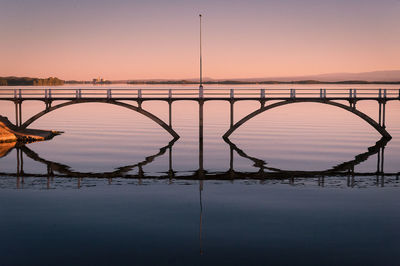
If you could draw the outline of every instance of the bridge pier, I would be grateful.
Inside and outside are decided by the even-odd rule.
[[[203,159],[203,132],[204,132],[203,128],[204,106],[204,100],[200,100],[199,103],[199,174],[202,174],[204,170]]]
[[[20,148],[17,147],[16,149],[17,159],[17,189],[19,189],[20,185]]]
[[[23,164],[23,154],[22,150],[18,147],[16,147],[17,161],[17,189],[21,188],[20,187],[20,184],[22,184],[22,188],[23,188],[24,180],[23,173],[24,175]]]
[[[379,101],[379,125],[384,128],[386,128],[386,124],[385,120],[386,116],[386,101]]]
[[[18,126],[19,122],[18,107],[18,102],[14,102],[15,106],[15,121],[16,119],[15,125]]]
[[[170,185],[172,182],[172,180],[171,180],[174,176],[173,166],[172,161],[172,144],[169,148],[169,169],[168,173],[170,181]]]
[[[232,128],[234,123],[234,102],[232,99],[230,102],[230,128]]]
[[[229,171],[231,172],[233,171],[234,155],[233,150],[234,150],[231,144],[230,146],[229,144],[230,148],[230,164]]]
[[[325,176],[323,175],[321,176],[319,176],[318,179],[318,186],[324,187],[325,185]]]
[[[22,101],[20,101],[19,104],[19,124],[18,126],[19,128],[22,124]]]
[[[48,165],[47,168],[47,174],[50,178],[50,176],[53,177],[54,175],[53,169],[49,166],[51,165]]]
[[[46,100],[45,103],[45,109],[47,110],[51,108],[52,101],[50,100]]]
[[[377,102],[379,103],[379,125],[383,124],[382,123],[382,103],[381,102]]]
[[[22,101],[20,100],[14,102],[15,104],[15,112],[16,126],[19,127],[22,125]]]
[[[350,106],[350,108],[355,109],[356,109],[356,101],[354,100],[349,100]]]
[[[382,117],[383,115],[382,120],[382,124],[383,128],[386,128],[385,122],[386,110],[386,102],[383,102],[383,108]]]
[[[169,106],[169,125],[172,129],[172,101],[170,101],[168,102]]]
[[[377,171],[378,175],[379,173],[383,173],[384,169],[384,151],[385,147],[381,147],[378,152],[377,161]]]

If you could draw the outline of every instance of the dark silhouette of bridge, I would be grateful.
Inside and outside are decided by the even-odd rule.
[[[356,115],[374,128],[386,139],[390,139],[391,135],[386,131],[386,105],[388,101],[400,100],[400,90],[393,89],[267,89],[244,89],[202,88],[169,89],[161,88],[148,88],[144,89],[134,88],[63,88],[15,89],[3,88],[0,92],[0,100],[15,102],[15,122],[17,127],[24,129],[43,116],[55,110],[71,105],[87,103],[103,103],[117,105],[139,113],[149,118],[167,131],[175,138],[179,137],[178,133],[173,129],[172,116],[172,104],[176,101],[196,101],[199,105],[199,131],[201,139],[203,135],[203,117],[204,103],[208,101],[228,101],[230,105],[230,126],[223,137],[227,138],[238,128],[249,120],[262,113],[271,109],[295,103],[319,103],[337,107]],[[147,101],[163,101],[168,103],[169,117],[167,123],[142,107],[142,103]],[[253,101],[259,103],[260,107],[255,111],[235,122],[234,117],[234,104],[239,101]],[[25,121],[22,121],[22,104],[26,101],[42,101],[45,105],[44,110],[34,115]],[[357,108],[359,101],[374,101],[378,103],[378,122]]]
[[[199,149],[199,168],[189,172],[180,173],[173,170],[173,146],[176,140],[172,141],[165,146],[160,148],[156,154],[145,157],[142,161],[129,165],[118,167],[112,171],[99,173],[91,172],[85,172],[73,170],[70,166],[43,158],[24,144],[18,143],[3,155],[7,157],[12,149],[16,149],[17,159],[17,171],[12,173],[0,172],[0,176],[9,176],[17,178],[17,187],[24,183],[24,178],[27,177],[47,178],[48,186],[53,178],[74,178],[78,179],[78,187],[80,187],[81,180],[87,178],[96,178],[108,179],[110,183],[113,178],[118,178],[137,179],[141,185],[142,180],[149,179],[155,179],[159,180],[168,179],[170,183],[174,180],[256,180],[262,181],[269,180],[289,180],[289,182],[294,184],[296,179],[309,179],[318,178],[318,184],[324,185],[324,178],[347,177],[347,185],[350,186],[354,185],[355,177],[372,177],[376,178],[376,184],[384,185],[384,177],[399,177],[399,172],[388,173],[384,171],[384,152],[387,140],[384,137],[373,146],[368,147],[366,152],[357,155],[350,161],[343,162],[328,169],[319,171],[301,171],[280,169],[268,166],[267,162],[249,155],[244,151],[228,140],[225,141],[230,146],[229,155],[230,153],[229,169],[225,171],[215,172],[209,172],[203,168],[203,159],[202,148]],[[145,173],[143,167],[151,163],[158,157],[168,153],[168,171],[157,173]],[[24,157],[23,155],[46,166],[47,173],[26,173],[24,170]],[[256,171],[237,171],[234,167],[234,153],[253,162],[253,166]],[[355,167],[377,153],[377,164],[376,171],[372,172],[356,172]]]

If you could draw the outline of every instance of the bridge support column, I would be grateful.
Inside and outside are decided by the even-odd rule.
[[[386,128],[385,122],[386,112],[386,102],[383,102],[383,106],[382,119],[382,124],[383,128]]]
[[[380,151],[381,153],[381,159],[380,172],[383,173],[384,171],[384,151],[385,147],[382,147]]]
[[[143,167],[144,166],[140,165],[139,164],[138,169],[139,182],[140,186],[142,183],[142,179],[144,176],[144,172]]]
[[[356,101],[355,100],[351,100],[349,101],[350,105],[350,108],[355,109],[356,109]]]
[[[230,128],[233,127],[234,121],[234,101],[230,101]]]
[[[19,189],[20,185],[20,148],[17,147],[16,149],[17,159],[17,189]]]
[[[24,180],[23,159],[23,153],[21,149],[22,148],[16,147],[17,155],[17,186],[18,190],[20,188],[20,184],[22,185],[22,189],[24,184]]]
[[[381,147],[378,152],[377,161],[377,174],[382,173],[383,173],[384,169],[384,148],[386,147]]]
[[[50,100],[46,100],[45,103],[45,109],[47,110],[51,108],[51,106],[52,102]]]
[[[379,125],[384,128],[386,128],[386,124],[385,120],[386,114],[386,101],[379,101]]]
[[[14,102],[15,104],[15,124],[18,128],[19,122],[19,117],[18,110],[19,110],[18,106],[18,102]]]
[[[15,114],[16,124],[14,124],[18,127],[20,127],[22,124],[22,101],[18,100],[14,102],[15,104]]]
[[[384,148],[386,147],[381,147],[378,152],[377,164],[376,179],[376,186],[379,186],[379,183],[383,188],[384,184]]]
[[[168,102],[169,106],[169,125],[172,129],[172,101],[170,101]]]
[[[228,145],[230,146],[230,155],[229,172],[230,178],[233,180],[235,178],[234,163],[234,149],[232,145]]]
[[[167,149],[169,149],[169,169],[168,173],[170,181],[170,185],[172,182],[172,177],[174,177],[174,174],[172,160],[172,146],[171,146]]]
[[[199,102],[199,172],[201,175],[204,170],[203,159],[203,119],[204,113],[203,115],[204,109],[204,102],[205,101],[201,100]]]
[[[16,147],[17,155],[17,175],[18,177],[24,173],[23,166],[23,154],[22,150],[18,147]],[[22,182],[23,184],[23,181]]]
[[[20,127],[22,124],[22,102],[19,102],[19,125],[16,126]]]
[[[53,177],[54,175],[54,173],[51,167],[48,165],[47,168],[47,173],[48,177]]]

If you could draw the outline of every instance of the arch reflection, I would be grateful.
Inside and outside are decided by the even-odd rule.
[[[384,185],[384,176],[395,176],[398,178],[399,173],[389,173],[384,171],[384,155],[385,147],[388,141],[382,138],[364,152],[355,156],[354,159],[340,163],[328,169],[320,171],[306,171],[288,170],[271,167],[263,160],[248,154],[228,139],[224,139],[229,146],[229,166],[228,170],[222,171],[208,171],[204,169],[202,141],[199,142],[199,164],[198,168],[191,171],[177,171],[173,169],[173,146],[176,140],[175,139],[166,145],[160,148],[156,154],[146,157],[140,162],[120,167],[112,171],[96,173],[90,172],[82,172],[74,170],[69,166],[61,163],[42,158],[42,157],[26,145],[17,143],[4,145],[0,145],[0,150],[4,156],[8,156],[13,149],[16,149],[17,158],[16,162],[17,166],[16,172],[12,173],[0,172],[0,176],[14,176],[23,183],[24,177],[47,177],[51,180],[55,177],[71,177],[78,178],[78,187],[80,187],[82,178],[108,178],[110,184],[113,178],[123,178],[138,179],[140,185],[143,179],[169,179],[169,183],[173,183],[176,180],[248,180],[258,180],[262,181],[271,180],[287,180],[293,184],[297,179],[304,178],[310,179],[314,178],[318,178],[318,185],[324,186],[325,182],[325,178],[340,177],[347,177],[347,186],[354,186],[355,181],[354,178],[358,176],[376,177],[376,184]],[[156,158],[168,153],[168,170],[163,172],[145,172],[144,166],[151,164]],[[24,173],[24,156],[45,165],[47,170],[44,174]],[[355,167],[369,158],[377,154],[376,171],[370,172],[356,172]],[[235,153],[241,157],[251,161],[256,171],[243,171],[235,169],[234,164],[234,157]],[[131,172],[136,169],[135,173]],[[201,181],[201,188],[203,185]]]

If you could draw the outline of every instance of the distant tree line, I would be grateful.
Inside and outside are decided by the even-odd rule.
[[[64,84],[93,84],[93,81],[84,81],[72,80],[68,80],[64,82],[66,83]],[[96,85],[111,84],[122,83],[120,82],[113,82],[108,80],[104,80],[101,82],[96,83]]]
[[[334,82],[330,82],[314,80],[309,80],[287,81],[248,81],[226,80],[219,81],[206,81],[202,84],[225,84],[229,85],[229,84],[233,85],[244,84],[400,84],[400,81],[391,82],[379,81],[372,81],[372,82],[360,80],[338,81]],[[127,81],[127,84],[198,84],[198,81],[178,80],[164,80],[160,81],[156,80],[134,80],[132,81]]]
[[[39,78],[21,77],[0,77],[0,86],[54,86],[63,85],[64,81],[59,79],[55,77],[52,77],[44,79]]]

